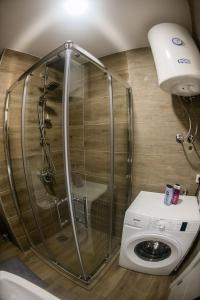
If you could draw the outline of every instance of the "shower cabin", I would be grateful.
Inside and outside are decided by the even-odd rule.
[[[128,85],[108,70],[103,63],[83,49],[71,42],[67,42],[40,60],[29,69],[11,86],[7,93],[5,108],[5,148],[9,180],[15,206],[29,242],[33,250],[40,256],[55,267],[81,282],[88,284],[98,273],[118,252],[120,244],[124,213],[131,197],[132,129],[131,89]]]

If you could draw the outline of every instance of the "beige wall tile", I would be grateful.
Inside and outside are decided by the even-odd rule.
[[[83,126],[70,126],[69,132],[70,136],[70,145],[71,149],[75,148],[80,150],[84,148],[84,139]]]
[[[84,130],[84,148],[88,150],[95,150],[108,151],[110,147],[110,128],[109,124],[101,124],[97,125],[85,125]]]
[[[108,123],[109,121],[110,114],[109,113],[109,98],[107,97],[103,97],[101,98],[89,98],[85,99],[84,104],[84,116],[85,124],[91,124]]]
[[[87,175],[99,177],[108,178],[110,175],[110,167],[109,160],[110,162],[110,157],[108,152],[98,151],[91,151],[87,150],[86,152],[85,150],[85,170]]]
[[[162,91],[158,86],[157,76],[150,48],[127,51],[127,55],[129,74],[129,80],[133,90],[134,133],[134,153],[133,176],[133,188],[134,196],[141,189],[148,189],[156,191],[164,191],[166,183],[173,183],[178,182],[189,189],[190,193],[194,193],[194,186],[193,182],[195,177],[195,173],[200,166],[194,148],[192,151],[188,151],[189,145],[185,144],[184,148],[179,144],[177,144],[175,138],[177,133],[186,133],[188,127],[187,118],[184,111],[177,98],[170,95]],[[198,109],[194,107],[198,116]]]
[[[38,58],[25,54],[6,49],[3,56],[0,67],[0,112],[0,127],[1,132],[0,136],[2,140],[0,143],[0,149],[1,165],[0,169],[2,170],[1,174],[0,187],[0,192],[3,192],[2,197],[2,202],[3,208],[5,212],[8,217],[12,216],[13,222],[9,223],[12,231],[14,235],[20,234],[24,235],[24,232],[18,220],[17,213],[13,204],[11,194],[8,189],[10,188],[7,181],[7,177],[5,165],[5,159],[3,139],[3,128],[4,110],[3,112],[6,91],[14,81],[16,81],[21,74],[34,63],[38,60]],[[16,99],[18,100],[18,91],[16,91],[16,96],[14,105],[13,110],[13,115],[11,112],[11,117],[15,123],[15,126],[19,125],[20,120],[19,115],[20,111],[19,106],[16,101]],[[17,156],[19,153],[18,148],[16,148]],[[19,246],[21,242],[18,240]],[[16,137],[15,141],[18,139]]]
[[[6,212],[6,216],[9,218],[15,216],[16,216],[16,209],[14,203],[14,202],[11,195],[10,190],[5,191],[0,193],[1,202],[5,212]]]

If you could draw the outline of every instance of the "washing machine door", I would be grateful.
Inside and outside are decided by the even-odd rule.
[[[144,234],[136,235],[127,241],[125,246],[126,250],[126,254],[130,261],[137,265],[146,269],[161,269],[166,267],[170,269],[170,266],[175,266],[182,257],[182,253],[181,246],[175,239],[170,236],[157,234],[157,233],[148,233]]]

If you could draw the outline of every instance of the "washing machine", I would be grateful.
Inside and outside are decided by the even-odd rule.
[[[125,268],[136,271],[150,274],[161,275],[169,275],[173,270],[177,269],[183,259],[189,250],[199,230],[200,224],[200,217],[199,208],[196,197],[192,196],[181,196],[177,205],[172,205],[168,206],[164,204],[164,194],[141,191],[127,210],[125,215],[120,253],[119,265]]]

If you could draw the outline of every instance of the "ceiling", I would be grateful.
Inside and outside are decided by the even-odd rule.
[[[65,8],[66,0],[0,0],[0,49],[9,48],[41,57],[68,40],[72,40],[96,56],[101,57],[110,54],[130,49],[148,46],[147,33],[150,28],[154,25],[163,22],[173,22],[181,24],[190,29],[191,25],[190,15],[187,0],[89,0],[90,9],[85,15],[79,16],[73,16],[67,15]]]

